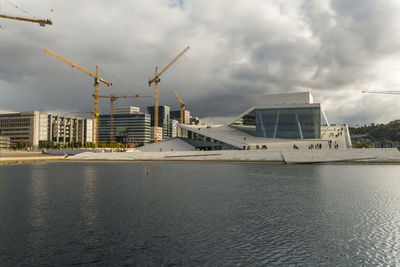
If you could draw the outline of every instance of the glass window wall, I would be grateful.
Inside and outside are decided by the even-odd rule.
[[[318,139],[321,135],[321,116],[320,107],[312,107],[308,108],[292,108],[270,109],[257,109],[253,110],[230,125],[232,127],[257,137],[275,138],[294,139]]]

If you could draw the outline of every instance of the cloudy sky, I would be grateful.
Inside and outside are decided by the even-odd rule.
[[[383,123],[400,118],[400,95],[361,94],[361,90],[400,90],[400,0],[220,0],[215,1],[193,0],[113,0],[58,1],[42,0],[0,0],[0,14],[24,16],[34,15],[39,18],[51,18],[55,25],[43,27],[27,22],[0,19],[0,110],[7,111],[38,110],[48,112],[66,113],[72,111],[89,111],[92,107],[93,79],[85,74],[43,52],[43,48],[49,48],[93,72],[97,63],[100,67],[102,78],[115,82],[113,87],[101,86],[101,94],[119,93],[136,94],[153,94],[153,87],[148,86],[147,81],[154,73],[155,66],[162,68],[188,45],[191,49],[161,76],[160,91],[160,103],[177,110],[180,106],[172,91],[176,89],[192,114],[204,118],[213,118],[217,121],[224,117],[236,116],[254,104],[257,97],[261,94],[309,91],[314,95],[314,100],[321,103],[330,122],[356,124]],[[136,105],[143,109],[152,104],[152,99],[119,100],[117,105]],[[100,109],[105,114],[109,109],[109,100],[100,100]]]

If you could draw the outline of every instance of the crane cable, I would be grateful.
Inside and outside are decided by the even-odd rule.
[[[34,18],[35,19],[37,19],[37,17],[36,17],[27,11],[19,7],[15,4],[7,0],[3,0],[5,1],[9,4],[15,7],[15,8],[20,10],[26,14]]]

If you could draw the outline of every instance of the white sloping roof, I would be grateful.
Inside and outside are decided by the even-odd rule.
[[[151,144],[137,148],[137,150],[144,152],[154,152],[181,151],[194,151],[197,149],[196,148],[178,138],[175,138],[167,140]]]
[[[293,140],[288,139],[270,138],[256,137],[248,134],[244,132],[225,125],[202,126],[188,125],[183,125],[179,124],[179,126],[183,128],[191,131],[211,138],[233,146],[238,148],[242,148],[244,146],[256,144],[263,144],[279,142],[287,142]]]
[[[330,136],[331,133],[334,137],[339,132],[343,126],[339,126],[321,127],[321,131],[323,135],[320,139],[290,139],[274,138],[256,137],[234,128],[226,125],[199,126],[193,125],[180,125],[178,126],[193,132],[231,145],[238,148],[242,148],[249,145],[253,147],[257,145],[261,146],[264,145],[268,145],[268,147],[281,148],[292,148],[294,143],[300,147],[303,146],[306,148],[311,144],[315,145],[316,142],[320,143],[323,142],[327,147],[328,140],[333,140],[339,144],[340,148],[347,147],[345,141],[345,134],[339,136],[334,138]]]

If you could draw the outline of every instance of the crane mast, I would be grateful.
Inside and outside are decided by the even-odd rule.
[[[47,48],[43,50],[47,53],[71,66],[73,68],[75,68],[88,75],[94,78],[94,94],[92,95],[94,99],[94,103],[92,111],[92,115],[94,126],[94,144],[95,148],[97,148],[98,142],[98,136],[99,120],[98,122],[99,114],[99,95],[100,81],[108,86],[113,86],[112,82],[109,82],[104,79],[100,78],[99,75],[98,65],[96,65],[96,72],[94,73],[91,72],[72,61],[66,58]]]
[[[157,142],[158,140],[157,136],[158,122],[158,115],[159,95],[159,88],[158,88],[160,80],[160,76],[172,65],[191,47],[187,46],[184,50],[175,57],[162,71],[158,72],[158,67],[155,68],[155,74],[154,78],[150,79],[149,79],[148,83],[150,87],[153,82],[154,84],[154,141]]]

